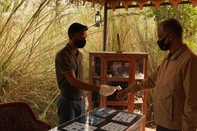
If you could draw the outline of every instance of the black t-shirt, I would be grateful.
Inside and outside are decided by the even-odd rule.
[[[83,57],[79,49],[77,55],[73,53],[69,44],[68,43],[65,47],[56,54],[55,63],[56,74],[57,80],[58,85],[61,91],[61,96],[66,97],[79,97],[83,96],[84,92],[85,91],[78,88],[71,86],[70,84],[64,75],[66,73],[72,71],[74,71],[77,78],[81,80],[83,80],[83,67],[82,63],[83,61]]]

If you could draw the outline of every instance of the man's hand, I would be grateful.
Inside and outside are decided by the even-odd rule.
[[[126,88],[122,91],[118,92],[117,91],[116,99],[120,101],[121,101],[126,97],[129,92],[134,94],[135,93],[138,91],[139,91],[138,85],[140,84],[138,82],[134,82],[131,84]]]
[[[105,85],[101,85],[100,88],[99,93],[104,96],[108,96],[113,94],[116,90],[117,89],[112,86]]]
[[[117,100],[122,101],[127,95],[126,91],[125,90],[121,90],[123,91],[117,92],[116,97]]]

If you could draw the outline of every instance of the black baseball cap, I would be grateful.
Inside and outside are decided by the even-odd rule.
[[[88,28],[88,27],[79,23],[73,23],[73,25],[72,23],[68,29],[68,35],[79,32],[79,31],[86,30],[87,32]]]

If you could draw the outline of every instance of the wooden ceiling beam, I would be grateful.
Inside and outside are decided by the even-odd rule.
[[[169,2],[165,2],[165,3],[160,4],[160,6],[171,5],[173,6],[174,5]],[[139,5],[135,4],[137,5],[131,5],[127,7],[129,8],[139,8]],[[178,4],[193,4],[191,2],[187,1],[183,1]],[[115,9],[120,9],[125,8],[123,5],[122,6],[120,2],[119,6],[115,7]],[[155,5],[151,3],[150,4],[146,4],[142,7],[146,7],[155,6]],[[112,8],[108,6],[108,5],[107,3],[107,9],[112,9]]]

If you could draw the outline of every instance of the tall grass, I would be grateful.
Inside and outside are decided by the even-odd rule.
[[[38,1],[22,0],[18,0],[12,1],[6,0],[0,14],[0,93],[0,103],[15,101],[21,101],[28,102],[33,108],[36,114],[39,118],[48,122],[53,127],[57,125],[56,103],[56,99],[59,93],[59,90],[56,83],[54,64],[54,59],[57,52],[59,50],[65,46],[68,40],[67,34],[67,30],[71,23],[75,22],[79,22],[88,26],[89,27],[86,47],[81,50],[84,56],[85,77],[85,81],[88,82],[89,67],[89,51],[101,51],[103,48],[103,28],[92,26],[94,24],[95,14],[99,7],[92,8],[92,4],[87,2],[84,7],[80,5],[83,3],[77,2],[77,6],[69,3],[69,1],[62,2],[47,0]],[[116,37],[118,32],[120,36],[122,52],[147,52],[149,55],[149,73],[156,68],[160,62],[161,58],[159,56],[165,56],[165,53],[161,53],[155,44],[157,39],[156,28],[156,22],[152,19],[148,19],[143,13],[147,11],[140,11],[136,9],[130,9],[127,11],[123,10],[109,11],[107,41],[107,51],[117,51],[118,47]],[[193,41],[186,39],[192,46],[196,48],[196,46]],[[148,103],[152,102],[151,97]]]
[[[0,103],[15,101],[21,101],[28,102],[33,108],[36,114],[39,118],[48,122],[52,127],[57,125],[56,103],[56,99],[59,93],[59,89],[57,88],[54,66],[54,59],[57,51],[65,46],[67,41],[67,29],[72,22],[80,22],[89,26],[94,22],[95,9],[90,8],[88,11],[83,7],[73,5],[68,2],[63,3],[53,2],[49,0],[36,1],[16,0],[14,2],[10,2],[10,5],[6,5],[6,9],[1,11],[0,24],[0,88]],[[86,17],[82,16],[83,13],[87,14]],[[97,29],[93,27],[92,29]]]

